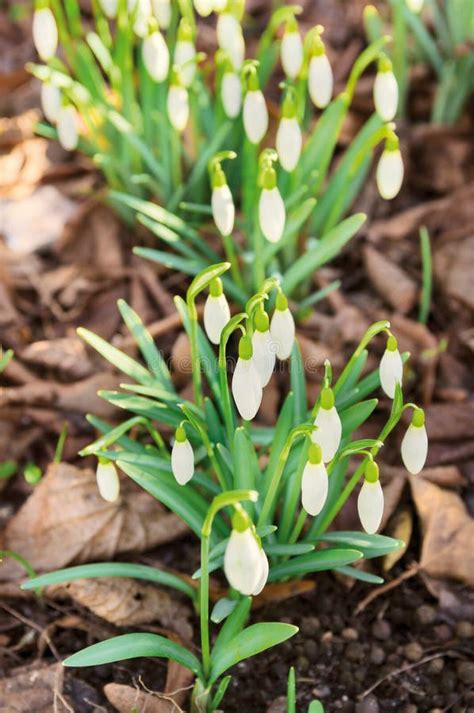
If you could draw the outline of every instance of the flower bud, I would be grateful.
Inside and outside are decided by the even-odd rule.
[[[288,118],[283,117],[280,121],[276,138],[276,148],[281,166],[288,172],[292,172],[296,167],[300,157],[302,146],[302,135],[300,126],[296,117]]]
[[[185,87],[175,84],[171,84],[167,98],[167,111],[170,122],[176,131],[180,133],[184,130],[187,124],[189,116],[189,108],[188,93]]]
[[[402,157],[398,146],[395,148],[385,148],[378,162],[376,173],[376,182],[380,196],[386,200],[390,200],[396,197],[400,190],[403,181],[404,171]]]
[[[268,112],[263,94],[260,89],[248,90],[245,96],[243,108],[243,122],[246,135],[249,141],[254,144],[259,144],[267,132],[268,126]]]
[[[152,13],[150,0],[129,0],[129,12],[134,14],[133,29],[136,35],[141,38],[145,38],[148,32],[149,21]]]
[[[394,398],[396,385],[402,383],[403,371],[403,363],[399,352],[396,338],[391,335],[387,341],[387,346],[380,363],[379,372],[381,386],[386,395],[392,399]]]
[[[108,19],[114,19],[117,14],[118,4],[118,0],[99,0],[100,7]]]
[[[45,63],[55,55],[58,44],[58,31],[55,18],[50,8],[46,6],[34,11],[32,30],[34,43],[39,56]]]
[[[275,345],[272,339],[269,327],[269,319],[267,314],[262,308],[257,314],[255,318],[255,330],[252,338],[253,360],[263,388],[267,385],[272,375],[274,368],[276,359],[275,350]]]
[[[55,124],[57,120],[61,107],[61,94],[59,89],[53,84],[49,82],[43,82],[41,88],[41,104],[44,115],[51,124]]]
[[[372,461],[368,461],[363,484],[358,496],[357,505],[359,517],[363,528],[369,534],[374,534],[378,529],[382,519],[384,507],[384,500],[383,491],[379,479],[379,473],[377,464]]]
[[[217,39],[219,47],[226,52],[230,59],[233,67],[235,71],[239,71],[243,63],[245,55],[245,43],[240,22],[231,12],[222,12],[218,17],[216,30],[217,34]]]
[[[57,128],[59,141],[63,148],[68,151],[74,151],[77,147],[79,138],[78,131],[78,119],[76,110],[72,105],[68,105],[61,108],[57,116]]]
[[[191,27],[184,17],[180,23],[177,40],[174,53],[174,63],[178,68],[181,80],[184,87],[188,87],[192,84],[196,71],[196,51],[193,39]]]
[[[303,44],[294,15],[288,21],[281,43],[281,61],[284,72],[288,78],[293,80],[299,75],[303,62]]]
[[[101,497],[108,502],[114,502],[118,499],[120,492],[120,483],[116,467],[113,462],[100,458],[99,457],[96,473],[97,486]]]
[[[336,454],[340,444],[342,432],[342,424],[338,413],[334,405],[334,395],[332,389],[328,388],[324,388],[321,393],[320,404],[314,423],[316,428],[312,433],[312,438],[313,442],[319,445],[321,449],[323,462],[326,463],[332,460]]]
[[[212,343],[218,345],[220,342],[221,334],[223,329],[230,319],[230,309],[225,295],[223,292],[222,282],[218,277],[210,284],[210,291],[205,304],[204,313],[204,325],[207,336]]]
[[[308,460],[303,471],[302,480],[302,505],[304,509],[309,515],[316,516],[322,511],[327,498],[329,481],[325,465],[322,461],[322,453],[321,449],[317,444],[313,443],[310,447],[308,456]]]
[[[163,36],[159,30],[156,30],[145,38],[142,47],[143,61],[148,73],[153,80],[157,82],[162,82],[167,78],[169,70],[169,53],[168,48]]]
[[[171,1],[169,0],[152,0],[153,13],[158,22],[160,28],[164,30],[168,29],[171,19],[172,14]]]
[[[172,448],[171,457],[171,466],[173,474],[178,484],[185,485],[193,477],[194,471],[194,453],[183,426],[179,426],[176,430],[175,437],[175,441]]]
[[[331,66],[325,53],[321,54],[317,54],[311,57],[308,70],[308,88],[311,99],[314,105],[321,109],[326,107],[329,103],[331,99],[333,90],[333,75]]]
[[[244,511],[235,513],[232,519],[232,531],[226,549],[224,557],[224,571],[229,584],[243,595],[252,595],[261,583],[264,565],[261,553],[261,549],[252,531],[250,520]]]
[[[214,8],[214,0],[194,0],[194,7],[197,13],[202,17],[206,17],[210,15]]]
[[[379,69],[375,79],[373,92],[375,108],[381,119],[385,122],[391,122],[396,115],[398,103],[398,85],[392,70],[392,65],[389,59],[384,56],[379,65]]]
[[[263,186],[259,200],[259,222],[260,228],[265,238],[272,243],[276,243],[281,240],[285,226],[286,214],[284,203],[276,183],[276,174],[274,168],[265,168],[263,174]]]
[[[410,11],[417,14],[421,12],[422,8],[423,8],[424,0],[406,0],[406,4]]]
[[[226,236],[230,235],[234,226],[235,208],[231,192],[226,182],[219,185],[214,185],[211,200],[212,212],[215,223],[221,235]],[[217,173],[217,182],[221,173],[225,182],[225,177],[221,168]]]
[[[418,474],[423,468],[426,461],[428,446],[428,440],[425,425],[425,419],[423,409],[416,409],[413,414],[412,421],[407,430],[402,441],[401,448],[401,454],[403,462],[408,472],[414,475]]]
[[[237,117],[240,112],[242,104],[242,86],[240,76],[234,72],[225,72],[223,75],[221,87],[221,98],[225,114],[229,118],[233,119]]]
[[[232,392],[236,406],[242,418],[249,421],[253,419],[257,413],[262,401],[262,386],[253,358],[253,354],[252,343],[249,337],[245,336],[240,339],[239,348],[239,356],[232,380]]]
[[[277,295],[275,310],[273,314],[270,327],[271,337],[275,346],[276,356],[281,360],[287,359],[291,353],[295,339],[295,325],[293,317],[288,307],[288,301],[286,296],[281,293]]]

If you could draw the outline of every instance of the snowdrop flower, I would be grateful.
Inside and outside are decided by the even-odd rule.
[[[165,30],[169,28],[172,13],[171,2],[170,0],[152,0],[152,5],[153,13],[156,18],[161,29]]]
[[[228,0],[214,0],[214,8],[213,8],[216,13],[221,12],[223,12],[226,8]]]
[[[220,342],[221,334],[223,329],[230,319],[230,311],[220,278],[216,278],[211,282],[209,294],[206,301],[204,311],[204,325],[206,333],[210,341],[217,346]]]
[[[286,216],[285,206],[277,185],[276,173],[271,165],[264,168],[262,181],[263,185],[259,200],[259,222],[260,228],[264,236],[269,242],[276,243],[281,240],[285,226]]]
[[[244,336],[240,339],[239,346],[239,356],[232,380],[232,392],[236,406],[242,418],[249,421],[254,418],[260,407],[263,393],[262,386],[253,358],[253,353],[252,342],[248,336]]]
[[[252,338],[253,360],[263,388],[266,386],[270,380],[274,369],[276,358],[275,349],[275,345],[272,339],[269,327],[269,319],[267,314],[262,307],[257,312],[255,318],[255,330]]]
[[[392,334],[388,339],[386,349],[382,357],[379,368],[379,374],[382,389],[389,398],[393,399],[395,395],[396,384],[402,384],[403,370],[403,363],[399,352],[396,338]]]
[[[300,126],[296,116],[296,108],[293,90],[288,92],[283,103],[282,113],[276,137],[276,148],[281,166],[288,172],[292,172],[296,167],[300,157],[302,146],[302,134]]]
[[[162,82],[167,78],[169,70],[169,52],[167,44],[160,31],[156,29],[149,34],[144,40],[142,48],[143,61],[148,73],[153,80],[157,82]]]
[[[404,465],[409,472],[414,475],[418,474],[424,467],[427,455],[428,445],[428,440],[425,425],[425,417],[423,409],[417,408],[413,414],[411,423],[408,428],[402,441],[401,448],[401,454]]]
[[[299,75],[303,62],[303,45],[294,14],[287,21],[281,44],[281,61],[284,72],[288,78],[294,80]]]
[[[422,8],[423,8],[424,0],[406,0],[407,7],[408,7],[410,11],[417,14],[421,12]]]
[[[118,474],[114,463],[103,458],[99,458],[96,473],[97,486],[101,497],[108,502],[114,502],[118,499],[120,492],[120,483]]]
[[[270,326],[270,331],[277,358],[283,360],[287,359],[291,353],[295,339],[295,325],[293,317],[288,307],[288,301],[286,297],[283,293],[279,293],[276,299],[275,310],[273,314]]]
[[[324,388],[321,393],[320,404],[314,423],[316,427],[312,434],[312,441],[321,447],[322,459],[325,464],[334,458],[340,445],[342,430],[342,426],[340,418],[334,404],[334,395],[332,389],[328,388]]]
[[[65,105],[59,111],[57,117],[57,128],[59,141],[63,148],[68,151],[74,151],[77,147],[79,138],[78,131],[78,119],[76,109],[71,105]]]
[[[366,468],[364,476],[364,482],[358,495],[357,505],[359,517],[363,528],[369,534],[374,534],[378,529],[382,519],[384,507],[384,498],[382,488],[379,479],[379,468],[375,462],[369,461]]]
[[[315,516],[319,514],[323,508],[327,498],[328,490],[328,476],[325,465],[322,460],[322,454],[321,449],[317,444],[312,443],[309,449],[308,456],[308,460],[303,471],[302,480],[302,505],[305,511],[310,515]]]
[[[219,47],[226,52],[230,59],[234,70],[239,71],[244,61],[245,53],[245,43],[240,22],[233,12],[226,11],[219,14],[216,27],[217,39]]]
[[[183,18],[180,23],[178,31],[178,37],[175,48],[174,55],[174,62],[179,70],[182,83],[185,87],[189,87],[192,83],[196,72],[196,51],[193,39],[192,29],[186,18]]]
[[[205,17],[209,16],[214,9],[214,0],[194,0],[194,7],[196,11],[200,16]]]
[[[118,4],[118,0],[100,0],[100,5],[103,11],[107,18],[111,19],[115,18],[117,14]]]
[[[378,163],[376,173],[376,181],[378,190],[381,197],[387,200],[393,199],[399,192],[403,181],[404,171],[403,162],[399,147],[398,138],[395,136],[387,140],[386,144]]]
[[[172,448],[171,457],[171,466],[174,477],[179,485],[185,485],[193,477],[194,471],[194,453],[191,445],[188,439],[183,424],[176,429],[175,436],[175,440]]]
[[[181,85],[177,72],[173,69],[171,82],[167,98],[167,112],[169,120],[171,124],[178,133],[183,132],[187,124],[189,116],[189,104],[188,93],[185,87]]]
[[[398,85],[392,70],[392,62],[384,55],[380,60],[377,74],[375,79],[373,92],[375,108],[381,119],[385,122],[391,122],[395,117],[397,111],[398,101]]]
[[[267,132],[268,126],[268,111],[263,94],[260,89],[258,78],[255,68],[251,67],[251,72],[248,81],[248,86],[244,101],[243,110],[243,122],[246,135],[249,141],[254,144],[259,144]]]
[[[56,86],[49,82],[43,82],[41,89],[41,104],[43,112],[48,121],[52,124],[56,123],[61,106],[61,95],[60,91]]]
[[[231,69],[226,69],[223,75],[221,85],[221,98],[225,114],[228,118],[233,119],[237,117],[240,112],[242,104],[242,83],[239,75]]]
[[[129,0],[129,11],[133,16],[133,30],[138,37],[143,38],[147,35],[149,23],[152,13],[150,0]]]
[[[324,45],[318,32],[314,38],[311,56],[308,68],[308,88],[311,99],[314,105],[321,109],[326,107],[329,103],[331,99],[333,90],[333,76],[332,69],[326,54]]]
[[[58,46],[58,31],[55,18],[52,11],[46,2],[42,2],[37,3],[33,18],[32,30],[34,43],[39,56],[44,62],[48,62],[55,54]]]
[[[226,549],[224,557],[224,571],[229,584],[243,595],[252,595],[260,585],[262,589],[266,580],[262,584],[262,580],[265,573],[263,559],[261,553],[262,549],[252,529],[250,518],[242,508],[237,508],[232,518],[232,531]]]
[[[227,183],[225,175],[218,161],[213,168],[212,173],[212,189],[211,204],[214,221],[221,235],[226,236],[230,235],[234,227],[235,209],[231,192]]]

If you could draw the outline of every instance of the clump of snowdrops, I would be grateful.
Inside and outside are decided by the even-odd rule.
[[[65,664],[84,666],[139,656],[163,656],[175,659],[192,670],[197,678],[193,696],[203,704],[198,710],[212,711],[218,706],[229,680],[217,680],[232,664],[291,637],[297,628],[277,623],[245,625],[253,596],[257,596],[268,583],[297,579],[314,572],[331,569],[371,583],[381,583],[381,578],[354,565],[360,560],[380,556],[401,546],[400,542],[376,533],[383,517],[384,499],[377,461],[378,452],[407,409],[413,416],[402,442],[401,455],[406,468],[415,475],[422,469],[428,451],[423,409],[403,400],[403,359],[388,321],[377,322],[370,327],[336,380],[330,364],[326,362],[318,400],[308,410],[304,366],[296,340],[294,318],[278,277],[266,279],[243,311],[232,316],[221,279],[231,264],[218,262],[202,272],[190,283],[185,300],[177,296],[174,300],[189,338],[194,400],[182,399],[175,389],[167,365],[138,316],[123,300],[118,306],[145,363],[141,363],[87,330],[79,330],[80,336],[129,378],[122,391],[99,392],[110,403],[134,414],[114,428],[93,415],[87,419],[102,434],[81,453],[97,456],[97,486],[105,501],[120,499],[119,469],[185,521],[201,542],[201,567],[193,576],[198,588],[176,575],[154,568],[124,563],[96,563],[63,570],[29,581],[30,587],[82,577],[131,576],[159,582],[191,597],[199,611],[201,626],[201,661],[183,647],[153,634],[130,634],[96,644],[72,656]],[[289,360],[291,390],[284,400],[275,426],[265,428],[256,422],[263,395],[277,364]],[[365,423],[377,406],[377,398],[367,398],[380,385],[393,406],[377,439],[354,439],[354,431]],[[359,488],[357,507],[363,532],[329,530],[335,518],[355,488]],[[209,613],[209,573],[223,570],[230,589]],[[378,369],[362,377],[371,340],[385,338],[385,347]],[[229,384],[228,349],[235,337],[238,356]],[[225,621],[211,650],[210,623]],[[199,304],[206,293],[202,329],[199,323]]]
[[[325,50],[323,26],[316,25],[303,38],[298,25],[299,6],[289,5],[276,9],[258,43],[254,58],[246,58],[244,2],[168,2],[164,0],[96,0],[92,4],[95,19],[90,27],[82,20],[77,0],[37,0],[34,21],[34,39],[43,64],[30,67],[42,81],[42,104],[48,124],[40,124],[39,132],[58,139],[68,151],[77,148],[91,156],[104,172],[113,204],[128,216],[136,215],[168,249],[145,251],[146,257],[193,276],[222,256],[209,245],[209,233],[215,230],[221,238],[223,251],[232,268],[226,287],[242,307],[267,277],[279,272],[287,297],[297,296],[303,308],[311,306],[320,296],[311,292],[310,278],[314,270],[338,254],[366,220],[362,214],[346,217],[369,173],[377,146],[383,147],[376,169],[376,182],[382,198],[390,200],[398,194],[403,180],[403,164],[393,120],[397,111],[398,87],[386,52],[388,37],[379,37],[363,51],[355,61],[343,92],[333,98],[333,72]],[[334,153],[361,74],[374,63],[379,63],[374,85],[374,112],[340,156],[337,167],[333,168]],[[196,50],[199,16],[215,13],[218,52],[208,58]],[[285,80],[280,83],[280,107],[274,148],[265,89],[280,66]]]

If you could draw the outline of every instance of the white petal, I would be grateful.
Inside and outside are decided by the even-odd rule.
[[[178,132],[182,132],[185,128],[188,121],[189,111],[188,92],[183,86],[172,85],[169,90],[167,100],[167,111],[169,119],[172,125]]]
[[[377,73],[374,84],[374,102],[376,110],[383,121],[388,122],[392,121],[396,115],[398,103],[398,85],[394,75],[391,71]]]
[[[323,108],[327,106],[331,100],[333,89],[333,76],[332,69],[326,54],[311,57],[309,66],[308,81],[308,87],[311,99],[317,108]]]
[[[265,552],[263,548],[260,548],[260,556],[261,570],[260,577],[252,593],[253,596],[257,596],[262,591],[266,584],[269,572],[269,564],[268,559]]]
[[[232,13],[224,12],[218,16],[216,28],[217,39],[219,47],[227,51],[232,47],[239,35],[242,35],[242,30],[241,25],[237,18]]]
[[[283,69],[287,77],[291,79],[295,79],[299,73],[303,62],[303,45],[299,32],[285,32],[282,39],[281,46],[281,60]]]
[[[312,438],[313,442],[319,445],[321,449],[323,462],[326,463],[332,460],[336,454],[340,444],[342,431],[342,424],[338,413],[334,405],[331,409],[325,409],[320,407],[314,422],[317,427],[312,433]]]
[[[230,309],[224,293],[217,297],[209,294],[206,301],[204,311],[204,326],[209,340],[214,344],[219,345],[221,334],[224,327],[230,319]]]
[[[384,507],[384,499],[383,492],[379,479],[374,484],[364,480],[364,482],[358,496],[357,504],[359,517],[364,530],[369,534],[374,534],[378,529],[382,519]]]
[[[424,0],[406,0],[406,3],[409,9],[414,13],[419,13],[421,10],[423,6],[424,2]]]
[[[110,19],[112,19],[116,17],[118,5],[118,0],[100,0],[100,5],[105,15]]]
[[[275,344],[276,356],[281,360],[286,360],[290,355],[295,339],[295,325],[293,317],[289,309],[284,310],[275,310],[272,318],[270,327],[271,337]]]
[[[226,72],[223,76],[221,90],[221,97],[224,110],[228,118],[236,118],[240,112],[242,104],[242,86],[240,78],[238,75],[232,72]]]
[[[150,0],[135,0],[134,6],[136,7],[133,29],[136,35],[141,38],[146,37],[148,30],[148,26],[151,15],[151,5]]]
[[[194,0],[194,6],[199,15],[203,17],[207,17],[212,12],[214,8],[214,4],[213,0]]]
[[[102,498],[108,502],[114,502],[118,499],[120,492],[120,482],[116,467],[112,462],[102,463],[99,462],[97,468],[96,473],[97,487]]]
[[[48,82],[44,82],[41,87],[41,103],[44,115],[48,120],[52,124],[56,123],[61,106],[61,94],[59,89],[54,85]]]
[[[282,118],[279,124],[276,139],[276,149],[278,153],[280,165],[288,172],[292,172],[296,167],[300,157],[302,146],[302,134],[297,118]]]
[[[228,185],[227,184],[213,189],[211,201],[213,217],[217,227],[222,235],[227,236],[232,232],[234,225],[235,209],[232,195]]]
[[[220,12],[224,11],[227,5],[228,0],[214,0],[214,11],[216,12]]]
[[[155,31],[144,39],[142,50],[143,54],[143,60],[146,68],[150,76],[157,82],[161,82],[165,80],[168,75],[169,67],[169,50],[161,32]]]
[[[160,27],[165,30],[168,29],[171,19],[172,12],[170,0],[152,0],[153,13],[157,20]]]
[[[224,559],[224,568],[225,574],[230,585],[238,591],[245,595],[251,595],[260,581],[262,570],[262,562],[260,552],[260,548],[249,527],[243,532],[232,531],[229,541],[226,548]]]
[[[302,506],[308,514],[315,516],[319,514],[323,508],[327,498],[328,490],[328,477],[326,469],[323,463],[315,464],[308,462],[304,469],[302,479]]]
[[[65,150],[71,151],[75,150],[78,144],[77,112],[72,106],[67,106],[59,110],[57,118],[57,128],[59,141]]]
[[[56,22],[53,14],[50,8],[46,7],[34,12],[32,29],[34,44],[41,59],[46,62],[54,56],[58,45],[58,32]]]
[[[382,357],[379,368],[379,371],[381,386],[383,390],[388,397],[393,399],[395,394],[395,388],[397,383],[401,384],[403,375],[403,364],[398,349],[394,351],[390,351],[386,349]]]
[[[260,407],[263,393],[261,383],[253,359],[243,359],[239,358],[232,379],[232,391],[235,403],[242,418],[249,421],[254,418]]]
[[[276,187],[270,190],[262,189],[259,201],[259,221],[260,227],[265,238],[269,241],[273,243],[279,242],[282,237],[285,225],[286,215],[284,203],[278,188]]]
[[[172,448],[171,459],[171,465],[173,474],[178,484],[185,485],[192,477],[194,473],[194,454],[190,441],[186,440],[181,442],[175,441]]]
[[[248,91],[244,99],[243,114],[243,118],[244,126],[247,137],[251,143],[258,144],[262,140],[266,133],[268,128],[268,113],[264,97],[260,90]]]
[[[404,173],[403,160],[399,150],[390,151],[384,150],[378,162],[376,173],[376,181],[379,193],[381,197],[387,200],[393,199],[399,192],[403,181]]]
[[[196,71],[196,64],[193,60],[196,58],[196,50],[194,44],[189,41],[178,41],[175,47],[174,58],[174,62],[180,69],[180,77],[184,86],[189,87],[193,81]]]
[[[253,360],[263,388],[268,384],[274,369],[276,358],[276,346],[271,336],[270,331],[262,332],[256,330],[253,335],[252,339],[253,355]]]
[[[428,448],[428,440],[425,426],[418,427],[410,424],[402,441],[401,448],[401,454],[404,465],[409,472],[414,475],[418,474],[424,467],[426,460]]]

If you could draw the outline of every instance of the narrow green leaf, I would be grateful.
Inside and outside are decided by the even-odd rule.
[[[161,354],[157,348],[153,339],[138,315],[124,300],[120,299],[118,305],[120,312],[124,321],[135,340],[151,372],[168,388],[174,390],[169,371]]]
[[[226,620],[217,637],[214,644],[211,655],[211,660],[218,660],[220,651],[241,632],[247,621],[249,614],[252,600],[251,597],[242,597],[238,602],[236,606]]]
[[[213,622],[218,624],[225,620],[233,611],[238,604],[238,600],[225,597],[216,602],[214,606],[210,617]]]
[[[186,298],[187,302],[194,299],[207,287],[208,287],[213,280],[222,275],[230,268],[230,263],[226,262],[222,262],[209,266],[194,278],[187,291]]]
[[[343,431],[342,433],[344,438],[348,436],[368,419],[375,409],[378,403],[378,399],[372,399],[370,400],[360,402],[344,410],[340,415],[342,423]]]
[[[359,550],[366,559],[382,556],[404,547],[404,543],[400,540],[377,534],[368,535],[370,534],[354,531],[336,531],[332,532],[327,532],[316,538],[316,541],[320,541],[338,545],[345,548],[353,548]]]
[[[115,367],[139,383],[146,384],[154,382],[153,376],[139,363],[89,330],[79,327],[77,331],[78,336],[82,339]]]
[[[361,551],[354,549],[341,549],[335,548],[321,550],[297,557],[285,562],[276,565],[270,569],[268,580],[270,582],[280,581],[285,578],[290,577],[297,577],[314,572],[337,568],[349,564],[362,558],[363,556]]]
[[[345,566],[334,569],[339,573],[352,578],[368,583],[372,584],[377,585],[383,584],[384,580],[379,576],[355,567]]]

